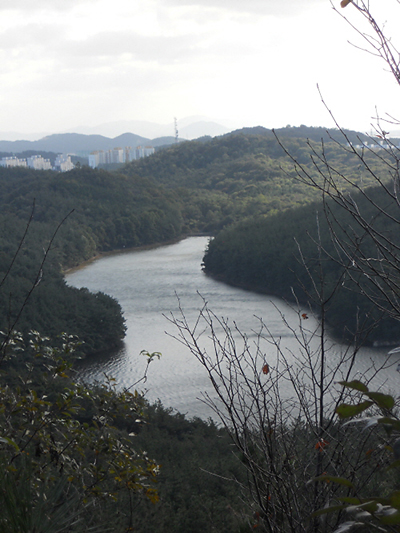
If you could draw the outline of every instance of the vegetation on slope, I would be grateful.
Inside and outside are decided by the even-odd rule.
[[[298,181],[293,163],[270,130],[262,128],[252,128],[215,138],[207,142],[195,141],[174,145],[151,156],[128,164],[123,171],[128,175],[151,179],[157,184],[169,189],[174,189],[183,201],[183,216],[187,227],[193,230],[216,233],[224,227],[245,218],[263,214],[271,214],[302,205],[319,198],[318,191]],[[304,127],[278,129],[277,134],[295,160],[306,167],[312,177],[318,180],[319,176],[313,162],[313,152],[322,136],[327,139],[324,149],[326,157],[333,161],[339,171],[343,171],[351,182],[366,185],[374,183],[366,169],[361,169],[357,158],[345,151],[333,140],[339,135],[338,131]],[[378,159],[366,154],[366,158],[372,169],[379,169],[384,180],[388,175],[387,167]],[[307,135],[316,140],[307,140]],[[296,132],[300,137],[294,138]]]
[[[242,490],[235,480],[245,483],[243,468],[231,451],[228,433],[209,422],[199,420],[187,421],[183,415],[175,414],[159,405],[149,406],[141,394],[134,390],[117,391],[112,382],[88,386],[74,381],[71,366],[75,342],[71,336],[63,335],[63,346],[58,349],[37,334],[32,334],[26,346],[17,336],[0,350],[1,377],[0,382],[0,528],[3,533],[42,533],[95,531],[121,533],[128,531],[148,532],[221,531],[250,531],[248,507],[241,501]]]
[[[204,271],[223,281],[287,299],[292,302],[295,295],[303,303],[316,301],[316,292],[323,284],[325,295],[335,294],[329,302],[327,319],[336,336],[348,338],[354,334],[361,323],[370,326],[383,314],[359,289],[359,283],[365,287],[369,282],[366,276],[361,272],[355,279],[343,278],[344,270],[339,257],[341,253],[336,241],[348,242],[354,226],[349,212],[331,201],[325,205],[317,202],[270,217],[261,217],[246,221],[221,231],[210,243],[204,257]],[[390,240],[394,246],[400,246],[400,236],[398,232],[397,207],[395,203],[388,204],[386,194],[381,186],[368,190],[368,196],[373,198],[375,205],[383,207],[389,215],[385,218],[378,215],[376,207],[367,200],[363,193],[354,194],[352,198],[365,219],[374,221],[374,227],[377,233]],[[370,341],[394,343],[399,341],[398,321],[385,317],[368,336]],[[358,228],[359,248],[365,257],[373,257],[376,252],[373,241]],[[324,215],[330,213],[330,226]],[[335,233],[336,243],[332,238],[332,229]],[[340,227],[335,221],[340,220]],[[336,290],[338,283],[341,290]]]
[[[22,168],[0,169],[0,240],[1,244],[0,271],[3,277],[11,264],[12,268],[2,288],[1,295],[0,327],[7,335],[18,317],[18,328],[26,335],[30,329],[35,329],[46,335],[53,337],[65,331],[78,336],[84,343],[82,349],[86,354],[113,347],[123,338],[125,329],[120,307],[116,301],[102,293],[94,295],[83,289],[79,290],[67,286],[61,274],[61,270],[78,264],[100,252],[154,243],[176,238],[182,231],[182,219],[179,206],[172,193],[164,193],[144,179],[137,179],[84,168],[61,174],[50,171],[42,172]],[[14,263],[12,263],[28,225],[28,231]],[[64,220],[49,250],[49,246],[57,226]],[[34,285],[37,285],[25,305],[25,299]],[[46,261],[42,265],[46,249]]]

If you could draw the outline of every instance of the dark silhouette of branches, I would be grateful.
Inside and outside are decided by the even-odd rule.
[[[33,292],[40,282],[42,278],[45,264],[55,239],[60,229],[68,218],[75,210],[71,210],[59,223],[53,233],[46,248],[44,250],[42,259],[40,264],[36,271],[33,283],[27,292],[22,303],[19,308],[15,318],[12,323],[11,323],[0,344],[0,364],[6,356],[6,350],[9,345],[23,311],[25,308]],[[9,275],[21,250],[27,234],[31,226],[34,214],[35,203],[33,205],[31,215],[28,221],[23,235],[20,241],[17,249],[13,257],[9,267],[1,282],[0,289]]]

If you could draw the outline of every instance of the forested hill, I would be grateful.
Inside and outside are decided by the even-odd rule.
[[[323,210],[315,200],[319,193],[297,179],[293,163],[269,132],[255,130],[175,145],[114,173],[82,167],[66,173],[42,172],[24,168],[0,168],[0,387],[1,397],[0,422],[2,459],[0,530],[15,531],[92,531],[109,527],[114,531],[242,531],[262,530],[264,517],[274,517],[278,528],[307,522],[312,530],[317,522],[310,521],[310,498],[302,492],[293,515],[285,513],[293,507],[292,486],[306,487],[331,452],[340,449],[330,464],[344,464],[340,479],[354,479],[356,462],[359,487],[363,487],[380,464],[388,464],[387,449],[375,455],[376,440],[359,443],[352,432],[349,437],[330,422],[316,435],[314,419],[315,395],[303,407],[304,418],[295,410],[292,430],[287,431],[292,402],[282,411],[282,402],[274,394],[274,372],[257,355],[248,395],[245,389],[239,419],[232,418],[233,433],[229,436],[230,420],[221,430],[211,422],[185,421],[185,417],[156,405],[151,409],[135,389],[140,379],[118,394],[111,379],[101,386],[77,384],[63,359],[71,357],[70,335],[77,335],[84,343],[78,355],[92,354],[118,345],[126,329],[118,301],[106,295],[68,287],[61,272],[101,252],[169,241],[197,231],[215,234],[204,260],[207,271],[228,281],[287,297],[300,281],[312,292],[303,268],[296,261],[297,241],[301,247],[310,273],[321,273],[312,237],[316,238],[316,218]],[[349,330],[357,326],[355,317],[368,318],[371,311],[346,284],[342,299],[329,301],[330,320],[343,331],[343,320]],[[357,157],[328,140],[323,151],[350,182],[338,183],[345,188],[356,182],[362,191],[371,178],[359,169]],[[302,163],[312,179],[320,179],[311,160],[314,141],[288,136],[281,139],[296,161]],[[250,398],[250,410],[259,391],[261,398],[278,407],[281,417],[273,417],[248,432],[246,397]],[[334,261],[324,261],[323,272],[326,291],[338,281]],[[381,323],[380,338],[396,338],[397,323]],[[400,232],[377,225],[378,236],[387,235],[400,246]],[[243,358],[239,353],[239,371],[228,383],[228,416],[232,385],[241,387],[240,365]],[[321,244],[329,251],[330,240],[327,227],[320,223]],[[367,163],[385,180],[381,156]],[[266,460],[273,464],[276,475],[265,482]],[[354,198],[367,219],[377,218],[362,205],[362,198]],[[372,192],[375,206],[384,203],[380,189]],[[376,482],[388,487],[387,469],[380,469],[383,477]],[[386,395],[380,395],[376,405],[386,407]],[[32,329],[51,338],[42,343]],[[22,332],[25,344],[12,334],[15,329]],[[328,518],[327,526],[333,530],[339,523]],[[301,374],[293,379],[302,392]],[[318,392],[325,387],[323,376],[317,384]],[[314,497],[314,509],[320,508],[321,498]],[[305,373],[315,364],[307,360]],[[236,443],[238,454],[232,453],[232,442]],[[250,500],[255,486],[258,499]],[[278,484],[288,478],[287,489]],[[339,216],[332,205],[333,220]]]
[[[180,237],[183,228],[180,204],[172,191],[164,192],[149,181],[141,178],[131,178],[83,167],[67,173],[42,172],[24,168],[0,169],[0,279],[4,278],[11,264],[11,270],[1,285],[0,298],[0,329],[6,332],[12,327],[24,332],[34,329],[53,338],[64,331],[79,336],[84,343],[83,350],[87,353],[115,346],[124,336],[124,322],[119,304],[104,294],[92,295],[87,291],[74,289],[66,285],[60,269],[76,265],[100,252],[161,242]],[[57,227],[65,217],[43,265],[44,254]],[[14,263],[12,263],[27,227],[28,232]],[[25,305],[25,298],[37,284]]]
[[[241,134],[248,135],[259,135],[270,138],[289,139],[287,138],[306,139],[319,143],[322,141],[325,143],[330,142],[343,143],[344,139],[344,135],[349,142],[355,145],[363,143],[370,143],[372,138],[363,133],[352,130],[343,129],[341,132],[336,128],[313,127],[302,125],[297,127],[288,125],[288,126],[272,130],[260,126],[240,129],[227,134],[225,136]],[[374,142],[378,142],[376,138]]]
[[[366,297],[361,294],[360,286],[369,292],[374,291],[374,280],[360,270],[344,277],[340,257],[345,256],[337,242],[349,242],[349,234],[355,232],[352,238],[358,245],[364,257],[376,257],[375,244],[360,226],[358,230],[348,210],[329,200],[326,205],[317,202],[268,217],[256,217],[222,230],[210,243],[203,260],[205,272],[225,282],[260,292],[285,298],[292,302],[298,299],[300,303],[315,305],[319,299],[317,293],[323,294],[330,301],[325,310],[327,321],[336,337],[348,340],[363,326],[368,328],[377,320],[378,324],[368,336],[368,342],[396,344],[400,341],[398,321],[390,318],[381,319],[382,312]],[[389,203],[387,194],[383,187],[379,186],[352,194],[352,201],[365,220],[373,221],[374,230],[381,238],[390,239],[390,246],[400,248],[400,234],[398,230],[398,206],[396,202]],[[384,217],[379,215],[379,209],[388,214]],[[329,212],[329,225],[326,217]]]
[[[270,183],[278,176],[283,177],[282,169],[290,174],[293,166],[271,130],[259,127],[257,128],[248,128],[207,140],[199,140],[173,145],[157,153],[151,157],[132,162],[126,166],[124,172],[153,178],[158,182],[170,187],[182,186],[187,187],[198,187],[215,190],[234,192],[253,183],[259,185]],[[283,128],[276,131],[276,135],[295,159],[304,164],[310,163],[311,170],[310,151],[307,141],[319,144],[323,138],[326,143],[327,155],[335,159],[335,162],[348,167],[356,163],[355,159],[341,149],[335,141],[341,134],[336,130],[325,130],[321,128]],[[356,133],[349,132],[350,137],[355,143],[360,143]],[[366,136],[359,134],[362,139],[367,140]]]
[[[14,216],[23,221],[28,221],[34,200],[36,204],[33,222],[53,230],[58,222],[71,211],[74,211],[63,226],[56,242],[60,261],[63,267],[74,266],[100,252],[155,243],[175,238],[181,235],[182,225],[179,200],[173,191],[164,191],[149,180],[138,177],[129,177],[87,167],[77,168],[67,173],[58,173],[51,171],[37,171],[17,167],[13,169],[0,168],[0,206],[3,217]]]

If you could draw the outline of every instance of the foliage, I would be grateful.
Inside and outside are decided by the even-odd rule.
[[[18,329],[26,336],[32,328],[55,339],[63,330],[80,337],[84,342],[80,349],[83,353],[92,353],[118,345],[125,334],[125,326],[120,305],[112,298],[101,293],[92,294],[84,288],[80,290],[67,286],[60,270],[59,257],[54,245],[54,233],[50,234],[50,228],[42,225],[2,216],[1,219],[2,229],[0,261],[0,272],[1,280],[0,303],[2,311],[0,315],[0,328],[10,334],[18,322]]]
[[[193,141],[172,146],[149,157],[128,164],[125,169],[125,173],[132,176],[151,177],[158,183],[171,188],[181,187],[225,191],[239,191],[251,184],[259,186],[258,190],[271,191],[279,185],[289,186],[289,191],[282,191],[281,194],[288,194],[288,202],[293,205],[293,198],[289,199],[290,189],[296,182],[290,158],[271,132],[262,128],[255,128],[214,138],[208,143]],[[318,146],[322,138],[327,138],[326,149],[329,156],[338,166],[348,171],[358,180],[363,176],[368,182],[368,173],[361,174],[354,155],[344,152],[330,136],[329,132],[336,138],[340,137],[339,131],[303,127],[277,130],[277,134],[284,140],[291,154],[313,171],[310,146]],[[312,197],[312,191],[306,187],[299,187],[298,191],[304,200]],[[374,166],[380,164],[368,157]],[[249,189],[246,193],[252,195]]]
[[[142,447],[161,464],[157,487],[160,500],[155,506],[144,500],[135,510],[136,525],[135,530],[141,533],[184,533],[188,531],[202,533],[208,531],[231,532],[250,531],[255,522],[247,501],[246,474],[242,464],[237,458],[228,433],[210,420],[206,421],[197,418],[189,420],[182,414],[163,407],[159,402],[146,408],[146,420],[136,437],[138,445]]]
[[[355,221],[345,205],[328,200],[268,217],[250,220],[223,230],[209,244],[203,260],[205,271],[223,281],[281,297],[293,301],[295,295],[304,304],[313,304],[318,297],[312,278],[319,274],[320,266],[323,272],[326,294],[334,293],[327,310],[327,318],[334,334],[340,338],[352,338],[360,322],[372,327],[379,322],[369,336],[369,342],[382,341],[396,343],[399,338],[397,318],[391,316],[391,309],[383,295],[379,295],[380,308],[364,292],[373,290],[373,280],[379,275],[370,271],[368,276],[354,266],[352,275],[348,274],[357,254],[367,257],[379,257],[374,237]],[[391,201],[384,187],[366,188],[352,194],[351,201],[357,208],[359,216],[371,222],[375,233],[383,240],[389,241],[394,253],[400,245],[398,226],[398,207],[396,201]],[[357,244],[357,250],[345,253],[342,248],[347,242],[349,247],[353,241]],[[386,319],[380,321],[382,310],[386,310]],[[321,263],[319,247],[325,257]],[[336,287],[338,280],[342,280],[340,287]],[[397,277],[392,273],[393,283]]]
[[[304,531],[341,533],[360,526],[362,531],[398,531],[400,522],[398,475],[398,463],[400,440],[392,435],[400,429],[394,396],[371,388],[366,375],[359,379],[353,378],[353,366],[359,348],[381,317],[394,319],[394,332],[400,319],[398,215],[399,201],[399,149],[378,122],[377,130],[384,143],[379,149],[354,146],[346,132],[338,127],[343,139],[339,146],[343,154],[357,159],[361,168],[378,187],[367,187],[363,180],[353,180],[328,152],[328,146],[323,141],[318,149],[309,141],[313,168],[298,159],[285,139],[278,142],[293,163],[298,182],[310,186],[322,195],[316,216],[316,207],[300,209],[292,219],[290,214],[259,222],[265,227],[254,239],[258,224],[251,222],[220,234],[210,246],[205,259],[206,268],[211,264],[215,273],[233,272],[231,260],[242,266],[238,278],[251,282],[252,276],[246,271],[269,257],[261,265],[257,282],[272,276],[264,282],[267,287],[277,281],[287,284],[288,277],[298,283],[300,290],[292,293],[299,321],[297,327],[282,317],[289,334],[294,336],[298,344],[295,352],[285,348],[285,336],[275,338],[265,323],[249,338],[226,320],[217,317],[205,306],[194,324],[187,323],[184,313],[171,319],[177,328],[177,339],[192,352],[208,373],[216,395],[208,394],[205,398],[230,433],[237,449],[242,452],[248,472],[254,501],[260,506],[260,526],[269,531]],[[387,39],[371,14],[369,2],[343,0],[342,8],[352,3],[370,24],[373,34],[359,32],[377,56],[381,56],[400,84],[398,53],[391,39]],[[353,317],[353,335],[346,350],[331,349],[325,334],[335,297],[342,313],[346,314],[348,302],[339,295],[344,290],[358,303],[349,310]],[[292,236],[291,229],[298,240],[291,244],[291,253],[297,249],[299,265],[293,275],[286,270],[280,279],[281,257],[286,265],[296,265],[285,258],[286,247]],[[314,330],[307,327],[308,310],[301,310],[301,301],[313,306],[320,323]],[[344,420],[368,411],[363,432],[357,423],[348,427]],[[310,455],[311,435],[315,436],[314,457]],[[371,361],[371,372],[378,375],[377,361]],[[396,336],[384,334],[382,340],[391,342]],[[383,435],[373,431],[375,425],[387,431]],[[276,349],[276,359],[272,358],[268,343]],[[354,396],[361,393],[362,399],[354,405]],[[269,240],[261,253],[262,238]],[[338,377],[344,388],[337,391]],[[377,165],[371,164],[371,157],[376,159]],[[279,232],[279,222],[286,226]],[[361,302],[361,313],[355,311]]]
[[[377,391],[370,391],[366,385],[358,380],[347,382],[340,382],[346,389],[358,391],[361,397],[357,403],[345,403],[337,406],[336,412],[342,420],[350,419],[348,423],[365,428],[377,427],[383,430],[385,446],[389,460],[389,464],[385,470],[386,483],[382,482],[378,487],[378,495],[373,494],[366,497],[359,493],[353,482],[346,478],[333,478],[325,474],[315,479],[316,482],[324,482],[331,481],[336,484],[344,485],[351,489],[351,496],[335,498],[328,506],[315,512],[314,516],[322,517],[340,511],[347,520],[343,522],[337,531],[345,532],[357,527],[366,526],[368,530],[391,531],[397,531],[400,523],[400,494],[398,476],[393,475],[400,465],[399,440],[400,424],[394,396]],[[369,416],[359,417],[360,413],[369,412]],[[394,482],[389,487],[387,481],[394,478]]]
[[[85,342],[82,349],[86,354],[115,347],[124,336],[125,328],[120,306],[115,300],[103,294],[92,295],[84,290],[79,291],[67,286],[61,275],[61,269],[76,265],[102,251],[135,246],[173,239],[181,234],[181,220],[179,209],[172,194],[164,194],[147,180],[130,178],[83,167],[67,173],[41,172],[24,168],[0,169],[0,243],[0,275],[6,277],[2,284],[0,326],[4,330],[11,331],[17,318],[20,330],[25,334],[33,328],[53,337],[64,331],[77,335]],[[53,236],[54,228],[60,220],[65,217],[54,241]],[[46,262],[42,269],[43,250],[46,250]]]
[[[121,531],[131,526],[132,516],[127,506],[124,512],[119,507],[119,516],[111,528],[107,526],[107,514],[121,499],[130,501],[142,495],[154,502],[158,499],[155,485],[159,466],[143,452],[138,451],[134,441],[134,434],[143,414],[144,400],[137,392],[117,392],[110,381],[101,386],[88,388],[71,380],[71,359],[75,346],[75,338],[64,335],[61,349],[48,346],[48,340],[33,331],[28,353],[19,336],[15,335],[5,348],[7,360],[18,359],[18,384],[9,379],[7,385],[3,379],[0,389],[0,461],[2,466],[0,499],[2,511],[0,521],[2,531],[39,532],[97,530]],[[117,429],[116,425],[123,418],[124,429]]]
[[[393,397],[381,391],[370,390],[369,384],[353,379],[353,367],[358,350],[374,327],[379,339],[389,343],[396,340],[400,316],[399,291],[399,151],[380,126],[378,130],[384,143],[379,149],[354,146],[345,131],[338,128],[343,140],[338,146],[344,157],[355,158],[361,170],[360,180],[350,175],[323,141],[318,149],[312,142],[307,143],[311,153],[311,166],[297,155],[286,138],[277,141],[292,162],[299,185],[310,186],[321,195],[321,203],[272,217],[245,222],[222,232],[211,243],[204,259],[205,269],[248,287],[261,286],[266,292],[283,291],[292,297],[299,322],[295,326],[282,317],[288,331],[297,340],[297,350],[291,351],[285,347],[285,336],[275,337],[261,320],[260,329],[248,337],[225,319],[217,317],[205,306],[193,324],[187,322],[183,309],[180,316],[171,318],[177,329],[176,337],[205,368],[215,391],[203,399],[214,411],[229,432],[248,472],[253,502],[258,505],[259,527],[265,531],[320,532],[343,532],[359,526],[364,531],[397,531],[400,520],[397,469],[386,469],[392,462],[392,445],[396,455],[400,447],[399,438],[394,443],[390,432],[400,428]],[[364,36],[377,54],[383,57],[399,83],[398,54],[391,40],[386,40],[369,11],[369,2],[353,2],[366,17],[376,34]],[[348,328],[349,346],[345,351],[329,344],[325,334],[330,320],[335,317],[335,308]],[[368,410],[372,411],[363,433],[356,427],[346,427],[343,420]],[[306,323],[311,305],[320,324],[311,330]],[[390,431],[382,436],[372,431],[373,424]],[[353,395],[361,392],[364,398],[355,405]],[[375,375],[380,372],[373,360],[370,371]],[[336,390],[339,379],[346,389]],[[276,350],[275,359],[268,344]],[[348,512],[356,517],[348,521]],[[296,252],[298,263],[292,258]]]
[[[243,129],[214,139],[208,142],[194,141],[172,146],[148,158],[130,163],[123,172],[130,176],[139,176],[152,179],[156,183],[166,188],[175,190],[184,201],[182,214],[187,228],[215,233],[231,223],[256,215],[274,213],[308,203],[317,198],[314,190],[298,181],[290,159],[269,130],[262,128]],[[371,182],[368,173],[360,170],[356,157],[343,152],[333,139],[337,138],[339,132],[332,130],[327,131],[320,128],[285,128],[278,130],[291,153],[301,163],[317,178],[318,174],[313,167],[311,146],[315,146],[315,142],[322,138],[327,138],[326,150],[338,166],[356,181],[363,180],[366,184]],[[367,155],[373,168],[378,167],[386,173],[385,166]],[[356,135],[349,132],[352,139],[357,139]],[[306,136],[310,136],[314,140],[307,142]]]
[[[85,290],[77,291],[65,285],[59,270],[79,264],[98,253],[171,240],[190,232],[214,232],[237,221],[259,213],[271,213],[308,202],[314,197],[312,190],[296,181],[288,156],[271,135],[259,130],[225,136],[206,142],[185,143],[162,150],[153,156],[127,166],[123,173],[113,173],[81,167],[67,173],[42,172],[24,168],[0,168],[0,244],[0,273],[4,275],[13,263],[0,297],[1,302],[0,328],[11,331],[18,314],[19,328],[25,335],[33,328],[53,337],[64,331],[77,335],[84,341],[81,351],[91,353],[116,346],[124,335],[124,324],[118,303],[103,295],[92,295]],[[294,133],[319,135],[323,132],[287,128],[288,142],[299,160],[309,165],[310,150],[305,141],[291,138]],[[344,169],[354,168],[354,157],[343,156],[332,141],[327,149]],[[67,217],[58,232],[56,240],[52,242],[53,228],[63,217]],[[13,259],[30,218],[29,230],[18,253],[17,262]],[[42,249],[47,250],[49,242],[53,243],[47,253],[45,269],[39,269],[43,258]],[[26,296],[37,281],[37,286],[24,305]]]
[[[303,127],[277,131],[280,141],[261,129],[239,132],[206,142],[183,143],[128,166],[118,174],[81,167],[65,175],[21,169],[0,169],[2,307],[1,324],[5,331],[3,370],[7,371],[0,389],[0,497],[2,501],[1,528],[5,531],[75,531],[103,529],[153,531],[258,530],[304,532],[343,530],[342,514],[351,502],[360,521],[367,512],[373,519],[397,520],[396,472],[381,468],[391,462],[388,437],[349,428],[333,417],[334,405],[343,419],[375,406],[386,411],[376,424],[395,428],[392,398],[349,380],[360,344],[382,313],[398,319],[397,234],[383,218],[396,222],[397,192],[386,185],[398,172],[398,159],[392,147],[381,152],[356,147],[357,135],[342,130],[327,132]],[[267,283],[264,290],[301,286],[297,298],[308,297],[321,317],[320,328],[313,331],[306,326],[307,312],[298,312],[300,327],[285,324],[299,342],[299,352],[288,354],[280,338],[273,337],[264,323],[252,347],[248,338],[205,309],[194,327],[175,317],[179,339],[198,358],[208,372],[217,397],[206,397],[225,428],[167,413],[161,406],[147,407],[140,393],[118,392],[109,380],[105,386],[86,387],[69,379],[73,340],[65,335],[47,347],[36,332],[29,348],[18,350],[21,341],[14,332],[17,323],[25,333],[33,326],[52,335],[64,330],[81,335],[89,352],[108,347],[121,338],[125,329],[118,303],[102,294],[94,295],[66,287],[59,269],[74,266],[100,252],[166,241],[194,231],[214,232],[256,213],[265,217],[241,226],[234,235],[227,230],[211,244],[204,262],[209,269],[213,246],[221,246],[213,261],[219,274],[240,264],[238,283]],[[353,346],[332,363],[325,336],[327,316],[333,321],[347,309],[347,328],[355,334]],[[140,444],[166,464],[158,477],[162,503],[150,509],[145,502],[158,500],[153,484],[159,467],[147,455],[139,452]],[[317,209],[328,218],[313,231],[316,205],[290,213],[286,210],[313,202],[323,192],[323,203]],[[56,246],[53,242],[54,221],[75,210],[60,229]],[[250,496],[254,513],[252,523],[244,520],[249,508],[238,500]],[[355,389],[367,397],[355,407],[350,401]],[[301,272],[293,267],[292,252],[300,249]],[[264,341],[276,351],[275,362],[261,347]],[[338,378],[347,384],[346,392],[333,389]],[[372,304],[372,312],[361,306],[360,293]],[[239,455],[240,463],[229,452],[229,437]],[[391,499],[374,498],[375,492],[387,490]],[[263,230],[269,238],[263,249],[258,239]],[[289,398],[282,395],[282,381],[291,387]],[[35,215],[23,237],[35,198]],[[206,331],[208,347],[201,347],[200,336]],[[383,190],[366,189],[377,179]],[[396,335],[385,325],[386,340]],[[201,470],[209,469],[218,475],[211,477]],[[147,425],[142,418],[146,410],[150,413]],[[264,218],[285,210],[283,216]],[[336,144],[344,133],[345,145]],[[323,137],[321,151],[315,145]],[[382,190],[390,194],[381,201]],[[339,506],[329,508],[335,498]]]
[[[212,233],[255,214],[270,214],[310,202],[315,196],[313,189],[298,181],[287,154],[268,130],[256,129],[220,137],[207,142],[182,143],[160,151],[153,156],[127,165],[123,171],[114,173],[82,167],[64,174],[21,168],[0,168],[0,244],[0,273],[5,274],[13,262],[13,266],[1,295],[0,328],[10,331],[20,309],[19,328],[25,334],[33,328],[53,337],[64,331],[77,335],[84,341],[81,351],[92,353],[116,346],[124,335],[124,324],[118,303],[103,295],[92,295],[83,290],[77,291],[65,285],[59,270],[77,265],[101,252],[163,242],[178,238],[186,233],[201,232]],[[307,167],[317,181],[319,175],[310,167],[312,151],[304,138],[294,139],[293,135],[317,137],[327,133],[302,127],[282,129],[294,156]],[[353,154],[343,154],[333,142],[327,142],[326,150],[341,169],[346,170],[354,180],[369,180],[368,173],[362,176],[356,167],[357,159]],[[35,280],[39,283],[23,306],[43,258],[42,253],[52,239],[53,229],[62,217],[66,218],[48,252],[45,267]],[[13,258],[25,230],[26,222],[31,216],[33,203],[35,207],[28,231],[14,265]],[[371,159],[370,163],[374,169],[378,162]]]
[[[58,339],[43,338],[36,332],[31,333],[29,345],[25,346],[21,335],[7,329],[1,342],[0,407],[0,504],[1,508],[0,529],[5,532],[106,531],[191,531],[249,529],[246,509],[240,499],[241,493],[235,482],[244,477],[233,454],[222,460],[229,436],[210,422],[187,421],[183,415],[175,415],[159,406],[152,408],[137,391],[124,390],[118,393],[113,380],[106,377],[103,385],[88,386],[74,382],[72,368],[77,348],[81,349],[74,336],[64,334]],[[62,279],[52,262],[49,246],[35,268],[23,261],[25,240],[31,228],[29,223],[10,267],[6,264],[1,288],[16,288],[13,270],[26,272],[27,279],[22,307],[29,317],[35,306],[33,299],[36,294],[42,309],[38,315],[39,321],[46,310],[47,297],[53,294],[40,278],[54,267],[54,276]],[[72,307],[70,311],[79,322],[85,322],[82,311],[89,317],[88,328],[94,340],[103,338],[107,327],[118,328],[108,316],[109,323],[95,327],[94,317],[101,316],[98,309],[90,310],[91,301],[99,308],[103,299],[106,306],[112,300],[101,293],[91,296],[85,288],[82,294],[90,296],[81,309]],[[162,458],[164,475],[160,476],[158,464],[148,457]],[[161,354],[144,352],[148,365]],[[13,326],[23,322],[24,314],[17,311]],[[64,301],[70,307],[72,303],[67,290]],[[31,260],[35,258],[33,249],[27,246]],[[211,469],[214,476],[200,469]],[[225,475],[234,477],[229,483]]]
[[[210,421],[188,420],[183,415],[164,408],[161,404],[149,405],[141,394],[124,390],[118,393],[113,379],[106,379],[104,384],[88,386],[73,382],[72,360],[77,340],[64,334],[60,350],[33,331],[29,348],[25,347],[17,333],[9,343],[2,363],[3,377],[0,381],[0,502],[1,507],[0,530],[6,532],[103,531],[174,532],[187,531],[250,531],[252,522],[248,506],[242,502],[246,480],[245,472],[232,450],[228,433]],[[144,352],[149,362],[160,355]]]
[[[181,234],[181,219],[178,205],[172,193],[165,193],[146,179],[132,178],[83,167],[61,174],[52,171],[42,172],[17,167],[13,169],[0,169],[1,212],[6,218],[14,217],[23,221],[28,220],[34,200],[36,204],[34,223],[49,233],[55,222],[63,214],[74,212],[62,229],[57,241],[58,258],[63,267],[74,266],[91,257],[97,252],[149,244],[175,238]]]

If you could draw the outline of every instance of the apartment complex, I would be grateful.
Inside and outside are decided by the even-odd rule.
[[[70,155],[63,154],[59,154],[56,158],[54,166],[54,170],[62,172],[64,172],[72,170],[76,166],[72,163]]]
[[[63,172],[71,170],[75,167],[74,166],[69,155],[60,154],[57,157],[53,168],[49,159],[45,159],[40,155],[34,155],[25,159],[20,159],[15,156],[3,157],[0,161],[0,167],[20,167],[31,168],[37,170],[54,170]]]
[[[92,152],[89,156],[89,165],[92,169],[102,165],[126,163],[130,162],[134,160],[149,156],[155,152],[154,147],[150,146],[139,146],[135,148],[128,147],[122,148],[116,148],[105,151],[101,150]]]

